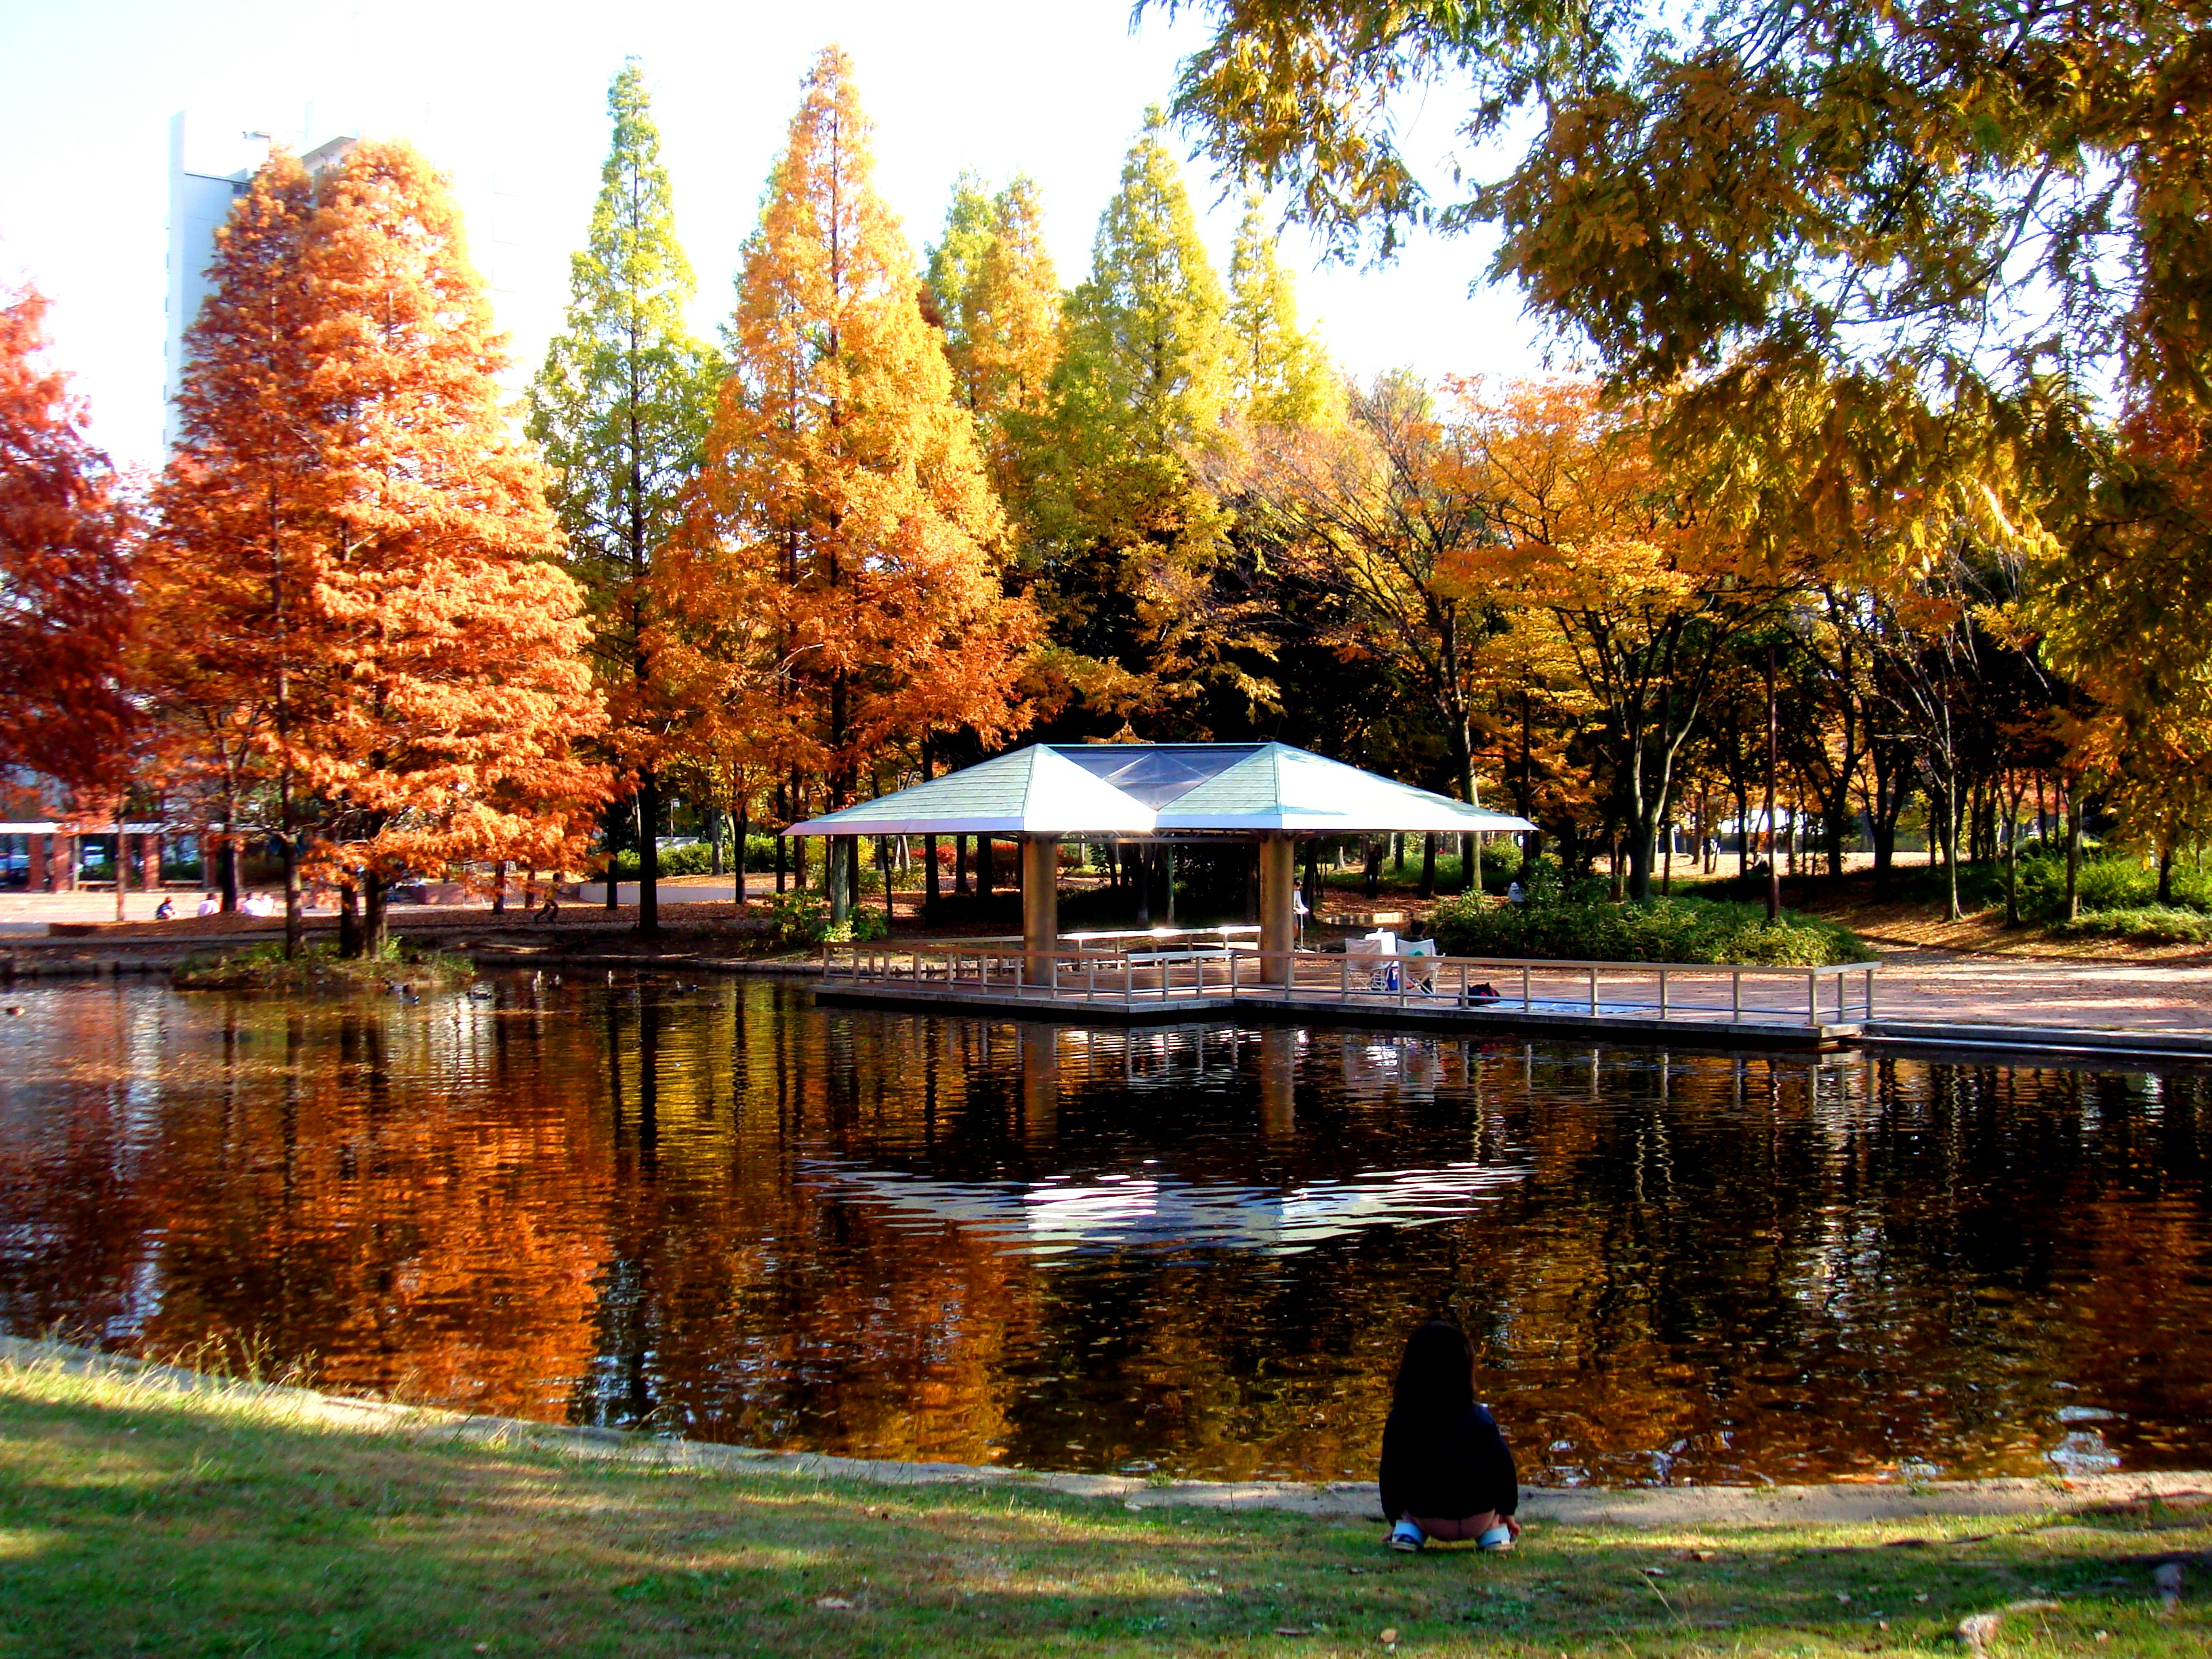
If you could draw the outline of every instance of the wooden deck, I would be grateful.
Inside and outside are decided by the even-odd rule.
[[[1219,945],[1115,940],[1111,946],[1031,953],[994,942],[943,946],[826,945],[816,1000],[826,1005],[884,1006],[1115,1024],[1173,1023],[1229,1017],[1268,1023],[1294,1022],[1766,1048],[1829,1049],[1857,1042],[1873,1017],[1875,967],[1742,968],[1646,963],[1538,962],[1398,954],[1264,953],[1231,940]]]

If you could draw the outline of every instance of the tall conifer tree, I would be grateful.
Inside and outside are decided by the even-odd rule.
[[[287,947],[296,952],[301,938],[299,856],[303,811],[300,784],[329,706],[324,674],[334,652],[335,631],[314,599],[336,502],[324,457],[331,424],[330,391],[319,384],[310,337],[319,313],[304,263],[315,210],[313,182],[296,159],[279,150],[258,170],[219,231],[209,295],[186,337],[190,355],[178,398],[181,438],[155,495],[160,529],[150,543],[140,579],[147,606],[164,621],[146,636],[142,673],[166,756],[165,777],[207,800],[223,822],[223,903],[236,904],[235,849],[257,792],[275,788],[275,829],[284,860]]]
[[[976,338],[975,306],[983,263],[994,234],[995,207],[980,176],[964,169],[956,179],[940,239],[927,247],[923,291],[928,310],[945,335],[945,353],[953,370],[957,394],[972,412],[981,412],[984,397],[975,358]]]
[[[657,928],[657,844],[664,769],[684,724],[666,665],[657,660],[661,620],[656,614],[652,568],[678,524],[682,496],[698,468],[719,371],[712,352],[690,332],[684,318],[696,284],[676,234],[672,196],[641,70],[633,61],[615,77],[608,96],[614,131],[585,249],[573,256],[566,330],[553,340],[531,390],[529,432],[544,446],[555,477],[551,496],[567,538],[568,564],[592,606],[593,664],[611,709],[610,745],[618,763],[635,775],[640,862],[639,931]]]
[[[1206,250],[1158,111],[1152,109],[1124,162],[1120,189],[1105,209],[1095,238],[1091,275],[1069,299],[1066,345],[1051,388],[1049,410],[1028,435],[1022,462],[1028,481],[1027,516],[1043,576],[1040,593],[1057,643],[1072,653],[1077,724],[1093,732],[1148,715],[1179,730],[1175,708],[1193,697],[1208,647],[1191,632],[1195,591],[1218,546],[1226,520],[1191,471],[1188,455],[1217,441],[1231,385],[1226,295]]]
[[[1341,399],[1327,361],[1309,334],[1299,331],[1291,278],[1280,264],[1259,195],[1249,195],[1230,263],[1227,325],[1231,342],[1230,396],[1251,422],[1274,426],[1304,425],[1325,417]]]
[[[225,694],[270,710],[252,739],[271,759],[288,840],[311,830],[313,861],[368,898],[372,935],[380,921],[382,886],[394,876],[501,858],[571,866],[580,859],[603,776],[571,747],[603,727],[603,708],[580,653],[586,632],[576,586],[553,561],[560,549],[535,452],[511,437],[497,382],[506,362],[481,283],[467,262],[457,210],[439,177],[405,144],[361,143],[310,186],[296,163],[279,155],[263,168],[226,230],[183,395],[185,435],[161,484],[157,582],[188,602],[166,625],[180,637],[157,696]]]
[[[931,730],[969,726],[993,736],[1019,725],[1013,683],[1033,631],[1028,605],[1000,596],[1004,516],[984,477],[969,416],[957,399],[938,332],[923,316],[909,247],[872,186],[868,131],[843,53],[833,46],[817,58],[746,255],[729,337],[734,362],[709,439],[699,537],[672,569],[672,601],[693,617],[742,617],[754,632],[747,678],[756,690],[758,750],[780,765],[826,781],[831,806],[847,803],[880,750]],[[849,899],[849,847],[829,861],[833,913],[842,921]]]
[[[332,481],[339,543],[320,574],[321,602],[346,633],[330,726],[315,752],[316,783],[337,810],[325,828],[328,863],[359,872],[374,895],[392,874],[504,858],[573,867],[580,859],[594,809],[605,798],[604,769],[580,757],[575,744],[605,731],[605,707],[581,654],[589,634],[577,585],[559,568],[560,533],[544,501],[545,475],[535,447],[514,439],[499,379],[509,363],[482,283],[467,258],[459,211],[442,179],[408,144],[361,143],[321,179],[306,265],[323,310],[311,336],[333,414],[321,459]]]

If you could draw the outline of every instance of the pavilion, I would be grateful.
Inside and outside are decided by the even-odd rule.
[[[1017,839],[1021,848],[1024,950],[1048,953],[1058,945],[1058,843],[1067,836],[1176,842],[1256,842],[1259,850],[1261,950],[1284,956],[1269,971],[1289,983],[1287,955],[1294,947],[1294,845],[1299,839],[1397,833],[1485,833],[1533,830],[1528,820],[1459,802],[1286,744],[1273,743],[1034,744],[871,801],[794,824],[787,834],[824,837],[969,834]]]

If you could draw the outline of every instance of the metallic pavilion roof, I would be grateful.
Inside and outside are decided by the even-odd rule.
[[[1279,743],[1207,744],[1033,744],[953,774],[792,826],[788,833],[805,836],[927,834],[1115,836],[1283,833],[1310,836],[1389,832],[1516,831],[1535,827],[1523,818],[1474,807]]]

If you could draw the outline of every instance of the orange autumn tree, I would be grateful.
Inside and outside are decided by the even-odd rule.
[[[27,288],[11,295],[0,290],[0,769],[27,769],[57,781],[81,807],[106,806],[127,780],[135,718],[122,681],[131,615],[130,559],[137,520],[108,461],[83,435],[84,407],[68,392],[66,376],[43,365],[45,299]]]
[[[848,804],[883,751],[939,729],[969,726],[991,741],[1022,725],[1014,679],[1036,630],[1030,606],[1001,592],[1004,516],[986,481],[971,417],[957,403],[938,331],[925,319],[910,248],[872,186],[868,131],[844,54],[833,46],[817,58],[746,255],[729,337],[732,365],[711,431],[692,534],[667,571],[670,631],[693,642],[697,678],[718,678],[722,703],[743,711],[752,752],[787,774],[823,780],[830,807]],[[829,860],[832,917],[843,921],[851,893],[849,856]]]
[[[154,495],[159,525],[140,567],[140,590],[153,625],[142,640],[138,674],[154,727],[154,768],[163,782],[222,828],[224,908],[236,908],[236,848],[247,828],[275,830],[283,856],[287,946],[296,952],[301,938],[299,848],[304,819],[302,739],[323,704],[322,677],[331,644],[314,592],[330,516],[310,329],[316,310],[302,266],[315,197],[313,182],[296,159],[278,151],[260,168],[219,231],[208,297],[185,338],[190,354],[177,401],[181,437]]]
[[[1661,830],[1668,822],[1680,757],[1735,643],[1747,631],[1771,621],[1790,590],[1787,580],[1752,556],[1741,537],[1698,516],[1656,462],[1636,421],[1606,404],[1594,383],[1559,380],[1513,382],[1492,394],[1475,381],[1450,382],[1460,401],[1463,446],[1493,532],[1480,565],[1486,578],[1503,579],[1516,609],[1548,619],[1593,715],[1586,736],[1610,770],[1620,808],[1630,828],[1629,895],[1648,898]]]
[[[480,281],[467,262],[458,213],[441,179],[404,143],[361,143],[311,184],[289,157],[272,157],[224,230],[213,296],[195,329],[183,403],[186,433],[162,485],[158,581],[180,606],[155,693],[175,706],[220,705],[273,779],[284,839],[368,904],[371,945],[380,942],[383,887],[394,877],[501,858],[555,866],[580,864],[605,779],[572,745],[600,728],[605,713],[580,656],[585,629],[575,584],[551,562],[560,550],[535,452],[513,436],[496,382],[507,362]]]
[[[317,602],[336,632],[326,683],[330,706],[312,756],[312,779],[330,805],[321,859],[375,896],[388,877],[498,859],[556,867],[580,865],[607,787],[605,770],[576,753],[575,740],[603,730],[605,709],[581,654],[589,634],[577,585],[555,562],[562,549],[537,451],[515,435],[497,380],[509,365],[481,279],[467,259],[459,213],[442,179],[406,143],[361,143],[323,178],[304,267],[321,309],[311,333],[319,364],[332,536],[319,571]]]

